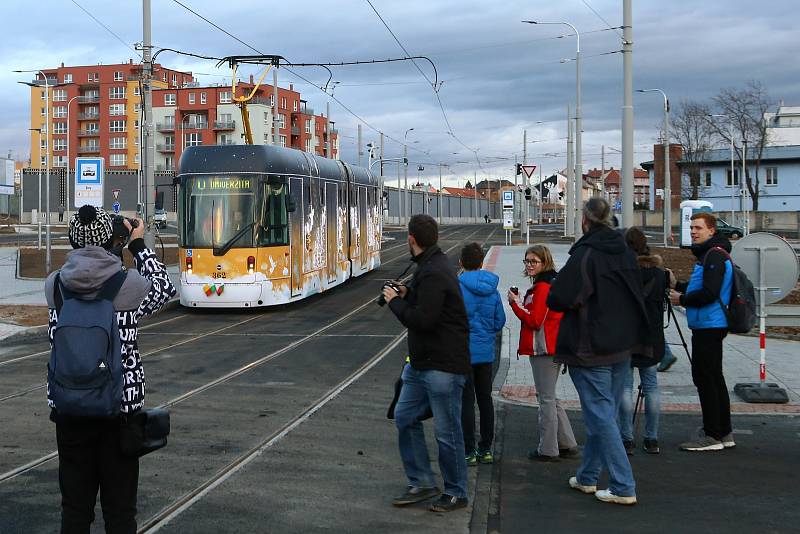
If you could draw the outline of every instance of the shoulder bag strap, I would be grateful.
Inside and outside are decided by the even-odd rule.
[[[106,300],[113,301],[124,283],[127,275],[127,270],[121,270],[107,280],[103,285],[97,297],[98,300]]]

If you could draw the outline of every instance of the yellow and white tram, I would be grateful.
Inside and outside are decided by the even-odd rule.
[[[292,149],[268,145],[216,145],[190,147],[183,153],[176,181],[179,187],[178,234],[180,273],[180,303],[189,307],[255,307],[282,304],[302,299],[340,284],[380,266],[380,236],[379,180],[366,169]]]

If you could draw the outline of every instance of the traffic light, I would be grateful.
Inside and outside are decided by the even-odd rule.
[[[516,170],[515,174],[517,175],[521,175],[522,173],[522,165],[521,163],[517,163],[516,166]]]
[[[525,189],[525,198],[526,200],[530,200],[532,195],[530,186]]]

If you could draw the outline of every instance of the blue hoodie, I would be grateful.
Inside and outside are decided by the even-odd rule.
[[[459,276],[459,280],[464,302],[468,317],[470,332],[470,352],[472,364],[493,362],[495,354],[495,335],[505,324],[505,316],[500,295],[497,289],[499,278],[496,274],[482,270],[466,271]]]

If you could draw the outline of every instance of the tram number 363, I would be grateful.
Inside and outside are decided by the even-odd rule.
[[[226,278],[226,273],[224,272],[212,272],[211,275],[212,278],[217,279],[222,279]]]

